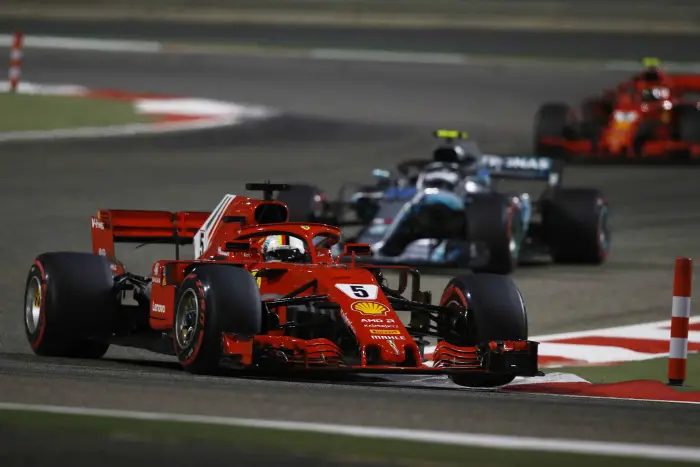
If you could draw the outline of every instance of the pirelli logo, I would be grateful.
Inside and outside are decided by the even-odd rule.
[[[396,329],[392,330],[386,329],[370,329],[370,334],[379,335],[401,335],[401,331]]]

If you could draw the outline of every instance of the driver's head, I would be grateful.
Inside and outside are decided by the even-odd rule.
[[[481,153],[478,147],[475,143],[456,145],[444,145],[437,148],[433,151],[433,162],[452,163],[459,163],[463,165],[468,165],[476,162],[481,158]]]
[[[305,253],[304,242],[297,238],[291,237],[287,235],[272,235],[265,238],[262,247],[262,255],[265,262],[302,262],[305,258]]]
[[[643,61],[643,69],[638,76],[638,80],[649,83],[657,83],[663,80],[663,76],[658,59],[652,58],[645,58]]]
[[[641,74],[641,80],[647,82],[651,83],[655,83],[660,82],[662,78],[661,72],[657,67],[654,67],[643,70]]]

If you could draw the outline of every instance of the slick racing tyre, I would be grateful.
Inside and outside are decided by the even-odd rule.
[[[105,257],[89,253],[73,252],[44,253],[37,257],[28,274],[25,290],[24,313],[24,324],[26,336],[34,353],[43,356],[86,358],[101,358],[110,347],[106,340],[111,330],[118,302],[118,296],[114,289],[114,283],[109,262]]]
[[[262,332],[262,302],[255,278],[246,270],[235,266],[208,264],[195,266],[178,288],[173,324],[173,340],[175,352],[181,364],[186,371],[196,374],[214,374],[218,371],[220,359],[222,355],[222,333],[229,333],[244,337],[251,337]]]
[[[440,301],[440,306],[451,307],[465,307],[470,311],[448,329],[442,331],[443,336],[448,342],[462,346],[473,346],[493,340],[511,340],[528,339],[528,324],[526,311],[520,291],[510,277],[491,274],[474,274],[454,278],[447,284]],[[476,387],[491,387],[505,385],[516,377],[511,374],[465,374],[449,375],[453,382],[461,386]]]
[[[489,252],[489,263],[479,271],[500,274],[510,274],[517,266],[520,248],[524,234],[524,228],[519,209],[508,196],[498,193],[481,193],[473,195],[467,210],[468,241],[484,244]]]
[[[567,104],[559,103],[544,103],[538,110],[535,116],[534,131],[534,142],[533,147],[535,154],[542,157],[563,158],[566,156],[566,151],[561,148],[545,145],[540,142],[545,138],[561,138],[572,139],[574,135],[568,121],[568,116],[572,110]]]
[[[542,216],[545,237],[550,249],[552,259],[556,263],[594,264],[602,264],[608,256],[611,246],[611,232],[609,222],[609,206],[602,193],[595,189],[577,188],[568,188],[555,191],[551,198],[543,200]]]
[[[289,212],[289,222],[324,222],[333,223],[329,211],[328,207],[322,196],[322,191],[317,187],[313,185],[303,184],[290,184],[290,190],[278,192],[277,200],[287,205]]]

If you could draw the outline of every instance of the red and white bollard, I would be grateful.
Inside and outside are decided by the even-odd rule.
[[[688,343],[689,322],[691,306],[692,262],[691,258],[677,258],[675,264],[671,327],[670,348],[669,346],[668,384],[674,386],[682,386],[686,378],[686,370]]]
[[[10,92],[15,92],[17,91],[21,74],[22,49],[23,43],[23,33],[15,33],[13,39],[13,43],[10,55],[9,81],[10,83]]]

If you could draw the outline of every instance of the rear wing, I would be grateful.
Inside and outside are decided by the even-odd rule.
[[[150,243],[171,244],[176,246],[176,259],[179,259],[179,246],[192,243],[195,235],[209,216],[210,212],[181,212],[130,210],[99,210],[97,216],[91,216],[91,227],[93,252],[115,261],[115,243],[135,243],[146,244]]]
[[[504,156],[489,154],[482,155],[482,162],[487,169],[491,178],[496,179],[526,180],[539,181],[545,181],[551,186],[558,186],[561,182],[563,171],[563,162],[551,158],[530,156]]]

